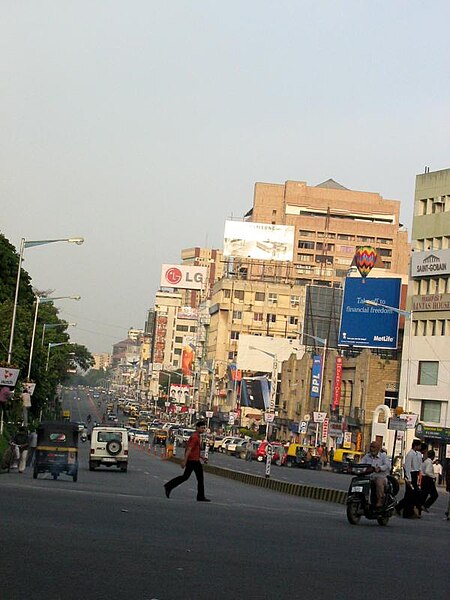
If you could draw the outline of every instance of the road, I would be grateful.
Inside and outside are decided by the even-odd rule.
[[[442,521],[443,511],[436,509],[418,521],[393,518],[386,528],[365,520],[358,526],[348,525],[344,507],[280,494],[210,475],[205,477],[207,494],[213,501],[209,504],[195,502],[195,477],[174,491],[168,501],[163,492],[163,483],[182,471],[179,466],[131,447],[129,473],[103,469],[90,472],[87,465],[88,445],[82,444],[80,450],[80,470],[77,484],[64,475],[54,482],[47,474],[34,481],[29,470],[23,476],[13,473],[0,476],[1,551],[0,580],[1,600],[70,600],[74,599],[189,600],[244,598],[251,600],[275,598],[362,599],[379,592],[381,598],[388,600],[411,594],[418,597],[429,595],[431,582],[433,600],[448,598],[447,581],[449,523]]]

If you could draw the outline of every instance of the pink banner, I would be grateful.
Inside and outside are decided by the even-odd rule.
[[[336,359],[336,365],[334,386],[334,390],[332,406],[332,410],[335,410],[340,404],[342,381],[343,358],[338,356]]]

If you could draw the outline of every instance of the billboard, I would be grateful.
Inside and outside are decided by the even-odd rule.
[[[437,250],[422,252],[413,252],[411,259],[411,277],[418,277],[446,275],[450,274],[450,249],[443,250]]]
[[[199,313],[198,309],[193,307],[187,306],[183,306],[178,308],[177,314],[177,318],[179,319],[192,320],[198,320],[199,318]]]
[[[304,355],[304,347],[300,345],[297,340],[293,340],[282,338],[276,338],[265,336],[259,336],[247,334],[241,334],[238,341],[237,368],[244,371],[254,371],[272,373],[274,358],[275,355],[277,358],[279,372],[281,372],[281,366],[283,361],[288,360],[294,352],[299,360]]]
[[[224,256],[228,256],[238,258],[250,258],[263,260],[282,261],[292,261],[293,257],[295,230],[294,226],[276,225],[265,223],[257,223],[242,221],[232,221],[228,220],[225,224],[224,243]]]
[[[190,389],[189,385],[185,384],[172,384],[171,382],[170,387],[169,398],[170,402],[180,404],[190,404]]]
[[[202,290],[206,283],[207,273],[207,267],[191,265],[187,266],[168,264],[162,264],[160,287],[167,287],[183,289]]]
[[[401,278],[368,278],[364,280],[357,278],[346,278],[343,298],[339,336],[339,345],[367,348],[392,349],[397,349],[397,341],[399,314],[382,306],[371,306],[364,304],[367,300],[398,309],[400,301],[401,285]]]

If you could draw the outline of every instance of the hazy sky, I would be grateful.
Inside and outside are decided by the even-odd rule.
[[[312,186],[330,177],[352,189],[379,192],[385,197],[402,200],[402,220],[410,229],[415,177],[427,165],[433,170],[450,167],[450,60],[449,41],[450,3],[446,1],[382,1],[182,0],[0,0],[0,174],[1,203],[0,230],[17,247],[22,236],[29,240],[80,235],[87,239],[83,247],[62,244],[26,250],[24,266],[39,289],[55,289],[55,295],[81,294],[82,302],[60,301],[61,317],[79,324],[71,332],[73,340],[87,345],[91,351],[110,351],[113,342],[125,338],[128,326],[142,327],[158,286],[162,262],[178,262],[181,248],[199,245],[221,246],[225,219],[230,215],[241,216],[251,207],[255,181],[303,180]]]

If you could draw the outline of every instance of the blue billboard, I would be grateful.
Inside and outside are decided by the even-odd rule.
[[[322,369],[322,357],[319,355],[314,355],[313,358],[312,370],[311,387],[311,392],[310,394],[312,398],[319,398],[320,394],[321,379]]]
[[[365,278],[367,279],[349,277],[345,282],[344,295],[342,305],[338,345],[367,348],[396,349],[398,332],[399,313],[393,311],[386,307],[399,309],[401,290],[401,278]],[[367,305],[365,301],[371,301],[375,305]]]

